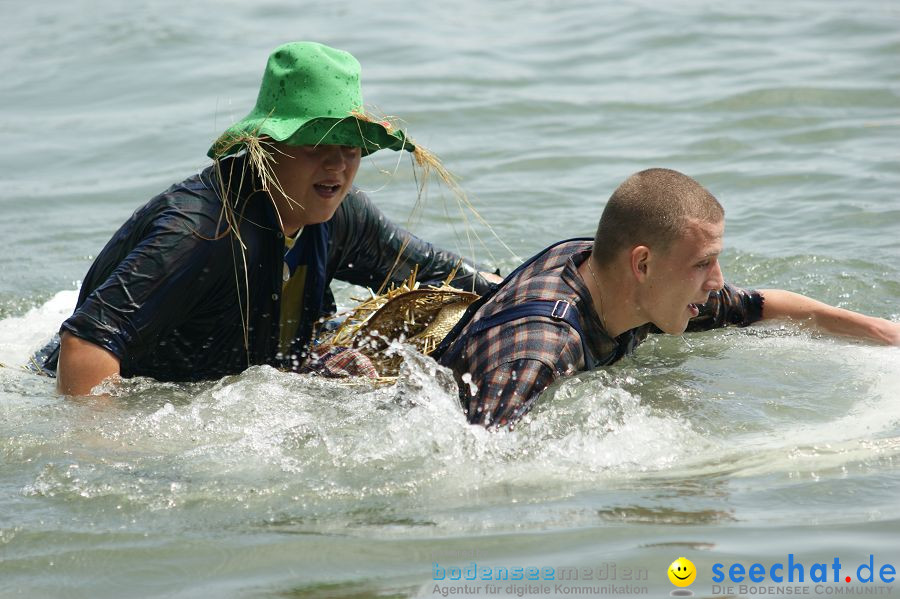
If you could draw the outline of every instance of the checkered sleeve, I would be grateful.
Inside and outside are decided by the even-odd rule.
[[[504,363],[486,373],[476,387],[473,383],[466,392],[468,397],[467,408],[467,416],[470,423],[491,427],[513,426],[515,422],[528,412],[539,394],[555,380],[554,371],[540,361],[531,359],[520,359]]]

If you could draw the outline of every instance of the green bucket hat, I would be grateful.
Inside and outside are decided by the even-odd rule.
[[[351,54],[314,42],[294,42],[277,47],[269,57],[255,107],[246,117],[226,130],[210,147],[207,155],[215,160],[233,154],[244,148],[246,139],[264,136],[293,146],[322,144],[360,147],[364,156],[384,148],[413,151],[415,147],[400,130],[394,128],[386,121],[376,121],[364,112],[360,83],[360,64]]]

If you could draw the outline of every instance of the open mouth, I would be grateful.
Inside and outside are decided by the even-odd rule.
[[[314,188],[319,195],[326,197],[330,197],[336,194],[340,190],[341,186],[340,184],[314,184]]]
[[[708,294],[699,301],[687,304],[687,307],[692,317],[698,316],[703,305],[704,305],[709,301],[710,295]]]

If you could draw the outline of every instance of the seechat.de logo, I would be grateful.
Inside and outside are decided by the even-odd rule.
[[[757,583],[806,583],[807,581],[817,583],[881,583],[888,584],[894,582],[897,573],[894,565],[887,563],[881,564],[875,558],[874,554],[870,554],[867,561],[846,568],[837,556],[830,561],[808,563],[798,559],[792,553],[787,556],[786,562],[776,562],[767,567],[760,563],[754,563],[748,566],[738,561],[727,566],[721,563],[714,564],[712,568],[712,582],[717,583],[727,582],[736,583],[748,582]]]

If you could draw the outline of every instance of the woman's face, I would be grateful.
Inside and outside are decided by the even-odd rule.
[[[286,201],[276,190],[272,190],[273,198],[285,224],[291,223],[299,226],[324,222],[330,219],[350,189],[359,166],[361,158],[361,148],[335,145],[291,146],[275,143],[273,171],[283,192],[292,201]]]

